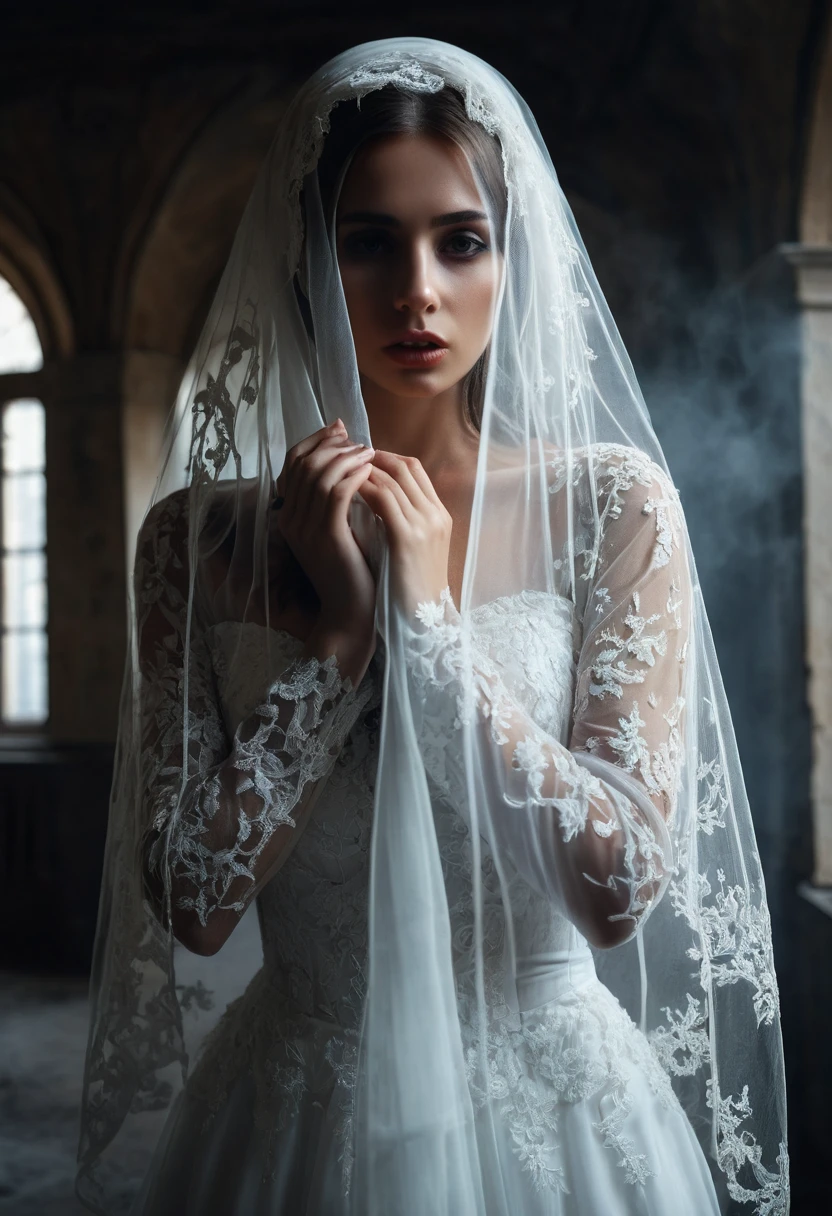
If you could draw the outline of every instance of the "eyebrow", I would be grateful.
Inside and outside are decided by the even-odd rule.
[[[400,227],[402,222],[392,215],[367,211],[356,211],[340,217],[337,223],[369,223],[389,227]],[[462,210],[437,216],[431,219],[430,227],[435,228],[464,222],[481,221],[487,221],[488,217],[485,213],[477,210]]]

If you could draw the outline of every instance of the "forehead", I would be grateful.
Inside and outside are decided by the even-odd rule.
[[[371,209],[401,216],[421,214],[437,215],[457,210],[482,208],[482,202],[470,165],[462,149],[449,140],[439,136],[398,134],[374,139],[358,150],[350,166],[341,191],[337,210]]]

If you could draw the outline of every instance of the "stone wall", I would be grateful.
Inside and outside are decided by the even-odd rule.
[[[426,10],[399,22],[378,2],[352,6],[347,24],[339,4],[317,3],[314,19],[291,4],[247,5],[245,19],[230,5],[201,18],[182,1],[158,9],[70,17],[56,4],[51,22],[20,8],[5,24],[0,60],[0,270],[9,265],[71,387],[56,386],[65,403],[50,410],[50,560],[54,715],[49,733],[58,739],[112,739],[125,633],[117,587],[124,587],[176,378],[185,365],[223,265],[242,207],[287,94],[322,59],[355,41],[400,32],[423,32],[461,42],[491,61],[517,83],[535,112],[648,392],[660,436],[685,453],[688,434],[668,406],[668,375],[683,383],[694,312],[704,318],[717,293],[794,235],[816,34],[824,5],[803,0],[791,5],[612,3],[503,6]],[[710,600],[719,636],[724,587],[715,575]],[[703,390],[714,374],[709,350],[697,375]],[[712,562],[707,550],[699,555],[705,582]],[[104,367],[122,369],[103,390]],[[727,629],[722,646],[741,644]],[[734,689],[741,720],[745,693]],[[680,482],[690,476],[680,456]]]

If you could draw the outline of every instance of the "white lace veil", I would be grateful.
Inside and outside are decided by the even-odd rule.
[[[425,39],[393,39],[357,46],[316,71],[289,107],[260,173],[171,422],[165,461],[148,521],[178,492],[187,514],[187,560],[179,594],[187,651],[197,636],[200,557],[234,534],[243,495],[256,504],[253,527],[236,529],[235,556],[246,546],[262,590],[267,510],[287,447],[340,415],[353,439],[371,443],[333,241],[321,202],[316,168],[334,110],[387,85],[426,94],[448,87],[461,93],[469,117],[500,143],[507,197],[502,230],[503,270],[482,396],[478,469],[461,604],[444,597],[409,619],[391,599],[382,527],[356,499],[352,517],[378,567],[377,621],[384,655],[379,762],[374,802],[363,1017],[356,1052],[343,1061],[354,1101],[345,1143],[355,1213],[408,1216],[512,1216],[523,1209],[487,1124],[513,1084],[533,1112],[537,1080],[580,1065],[580,1043],[541,1043],[536,1072],[512,1081],[499,1067],[520,1011],[547,1000],[545,951],[536,956],[522,938],[530,901],[572,921],[596,946],[597,973],[642,1029],[686,1112],[710,1162],[722,1207],[769,1215],[788,1211],[785,1103],[778,1002],[765,891],[736,745],[680,505],[626,354],[533,117],[510,83],[481,60],[453,46]],[[185,961],[141,880],[141,855],[154,829],[159,873],[166,873],[189,782],[200,779],[211,751],[188,672],[175,688],[180,772],[148,745],[148,709],[158,694],[141,672],[138,641],[153,583],[141,542],[94,964],[78,1187],[87,1205],[100,1212],[119,1212],[129,1201],[129,1176],[187,1076],[214,992],[228,995],[236,938],[212,958]],[[551,694],[570,697],[570,731],[554,738],[534,697],[506,676],[499,647],[510,648],[519,606],[534,602],[569,618],[577,662],[574,685]],[[542,1186],[552,1171],[547,1124],[533,1127],[517,1150]],[[225,889],[202,849],[204,920],[217,913]],[[495,644],[474,627],[485,605],[503,606],[502,631]],[[457,840],[441,839],[439,800],[457,811]],[[163,770],[175,778],[163,806],[147,792]],[[269,795],[262,793],[257,847],[270,836]],[[150,558],[170,550],[170,536],[157,534]],[[610,1144],[621,1131],[614,1112],[603,1130]]]

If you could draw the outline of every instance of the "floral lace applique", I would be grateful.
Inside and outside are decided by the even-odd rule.
[[[668,1008],[663,1009],[668,1025],[658,1027],[649,1033],[648,1038],[662,1066],[669,1075],[680,1076],[693,1075],[710,1060],[710,1048],[706,1016],[702,1009],[702,1001],[687,993],[687,1010],[682,1014],[676,1014]]]
[[[778,1170],[776,1174],[766,1169],[761,1163],[761,1150],[753,1134],[741,1125],[754,1114],[749,1103],[748,1086],[744,1087],[739,1097],[715,1095],[714,1082],[708,1081],[708,1104],[712,1109],[716,1108],[717,1132],[717,1154],[720,1167],[727,1177],[728,1190],[731,1198],[740,1203],[754,1203],[756,1216],[785,1216],[788,1211],[789,1181],[789,1159],[786,1145],[781,1143],[777,1161]],[[758,1185],[748,1188],[737,1178],[741,1170],[750,1175]]]
[[[419,92],[435,93],[441,90],[445,84],[444,78],[424,68],[417,58],[410,56],[402,56],[378,60],[352,73],[348,78],[348,84],[351,91],[360,96],[389,85],[394,85],[404,90]]]
[[[222,653],[211,647],[211,635],[193,615],[188,638],[183,563],[172,537],[186,535],[181,527],[184,501],[175,495],[156,510],[152,527],[145,530],[137,568],[137,586],[151,589],[147,604],[140,607],[139,644],[144,682],[142,767],[147,819],[155,834],[149,852],[149,869],[169,873],[190,886],[192,893],[178,896],[177,907],[194,910],[203,926],[217,909],[242,912],[255,887],[254,865],[279,825],[295,826],[293,813],[306,787],[328,774],[341,745],[369,696],[369,690],[357,693],[348,677],[342,680],[335,657],[287,660],[279,632],[269,630],[271,649],[277,653],[279,674],[264,678],[264,695],[228,740],[219,706],[216,679],[223,674]],[[264,627],[253,626],[262,640]],[[188,646],[187,676],[183,657]],[[182,751],[188,760],[183,774]]]
[[[487,1020],[485,1044],[481,1040],[477,1010],[475,964],[470,927],[453,939],[469,946],[455,956],[458,1001],[469,1089],[476,1107],[493,1102],[510,1134],[514,1151],[538,1190],[567,1190],[560,1157],[560,1122],[565,1106],[593,1097],[603,1114],[593,1125],[605,1146],[613,1151],[628,1183],[635,1185],[653,1175],[652,1167],[624,1132],[630,1106],[628,1079],[636,1073],[645,1079],[664,1107],[679,1109],[669,1080],[656,1054],[608,989],[594,980],[570,990],[555,1000],[522,1015],[507,1009],[502,989],[505,915],[494,865],[487,852],[483,859],[483,931]],[[440,821],[441,852],[447,890],[452,894],[452,922],[459,926],[471,926],[474,918],[470,884],[471,848],[470,832],[463,822],[449,815]],[[552,924],[552,912],[517,878],[510,885],[515,926],[539,920]],[[487,1072],[483,1076],[483,1048]]]

